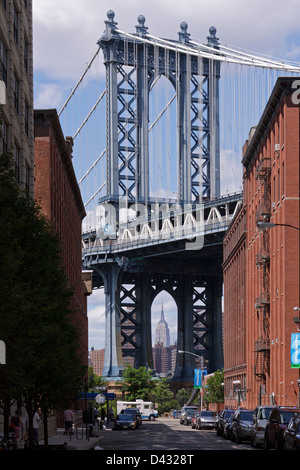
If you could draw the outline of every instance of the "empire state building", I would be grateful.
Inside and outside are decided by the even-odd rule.
[[[156,327],[155,334],[155,345],[157,345],[161,342],[164,347],[169,347],[170,345],[170,337],[169,328],[167,322],[165,321],[164,314],[163,306],[162,304],[161,314],[161,318]]]

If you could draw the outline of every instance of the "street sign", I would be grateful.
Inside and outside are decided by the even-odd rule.
[[[202,380],[202,376],[201,371],[202,373],[201,369],[195,369],[194,372],[194,388],[199,389],[201,388]]]
[[[291,336],[291,368],[300,368],[300,333],[292,333]]]
[[[103,404],[106,400],[105,396],[102,394],[97,394],[95,398],[96,402],[99,404]]]
[[[194,388],[200,389],[202,386],[202,381],[204,376],[207,375],[207,370],[203,369],[194,369]]]
[[[77,395],[77,399],[80,399],[95,400],[97,396],[99,393],[90,392],[88,393],[80,393]],[[115,393],[102,393],[101,396],[102,394],[105,398],[105,400],[114,400],[115,398]]]

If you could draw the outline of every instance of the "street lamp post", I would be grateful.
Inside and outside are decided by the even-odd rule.
[[[276,226],[283,226],[293,228],[299,231],[300,231],[300,228],[292,225],[290,224],[270,223],[272,222],[262,222],[258,221],[257,223],[257,227],[262,230],[269,229],[267,228],[272,228]]]
[[[199,358],[203,360],[203,357],[194,353],[190,352],[191,351],[178,350],[178,353],[181,354],[189,354]],[[202,374],[203,370],[201,373],[201,380],[200,397],[200,409],[202,412]]]

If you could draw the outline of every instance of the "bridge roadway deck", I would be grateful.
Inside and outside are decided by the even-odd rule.
[[[180,272],[215,275],[220,273],[223,249],[223,237],[242,202],[242,194],[237,194],[219,199],[215,201],[209,201],[204,204],[204,220],[191,228],[191,232],[184,230],[184,233],[174,232],[167,236],[161,233],[157,236],[148,235],[148,237],[136,236],[130,239],[126,239],[119,234],[117,238],[105,240],[97,238],[96,230],[83,234],[83,269],[92,269],[96,266],[118,260],[124,271],[163,272],[171,273]],[[95,273],[93,286],[98,287],[102,283]]]

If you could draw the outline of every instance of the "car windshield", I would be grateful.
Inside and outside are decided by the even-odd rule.
[[[264,419],[268,419],[271,412],[273,408],[262,408],[261,413],[261,418]]]
[[[292,411],[282,411],[281,414],[281,423],[283,424],[287,424],[293,416],[298,415],[300,414]]]
[[[201,414],[201,416],[206,417],[214,417],[216,416],[216,412],[208,411],[202,411]]]
[[[125,409],[121,411],[123,412],[121,413],[130,414],[137,414],[137,410],[133,409]]]
[[[132,421],[133,419],[130,414],[120,414],[119,417],[119,421]]]
[[[253,411],[241,411],[241,419],[245,421],[252,421],[253,417]]]
[[[227,410],[225,414],[225,418],[227,418],[233,415],[235,411],[236,410]]]
[[[192,416],[195,414],[195,410],[187,410],[186,413],[187,415]]]

